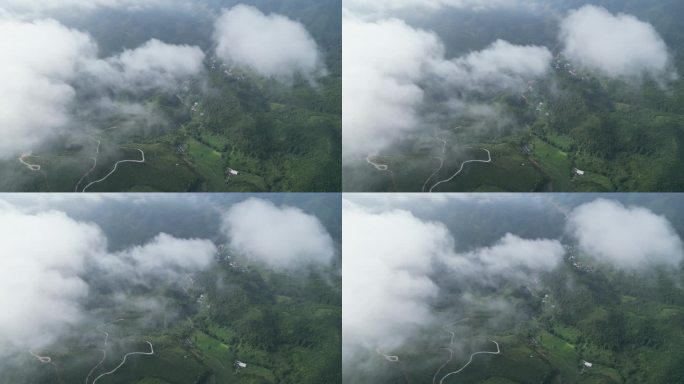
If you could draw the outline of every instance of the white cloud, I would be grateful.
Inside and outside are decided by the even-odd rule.
[[[173,281],[179,278],[184,274],[200,271],[208,267],[213,262],[216,251],[216,247],[211,241],[202,239],[179,239],[164,233],[161,233],[144,245],[134,247],[105,257],[101,257],[95,261],[100,269],[124,280],[134,278],[140,283],[144,283],[149,279],[156,279],[160,278],[166,281]]]
[[[440,289],[433,277],[444,272],[443,277],[463,286],[464,290],[460,298],[466,302],[474,300],[476,288],[494,285],[503,280],[513,280],[531,286],[531,276],[551,271],[562,263],[564,248],[557,239],[524,239],[509,233],[491,246],[474,249],[470,252],[456,253],[454,238],[443,223],[418,219],[411,211],[447,210],[455,200],[433,200],[407,196],[405,200],[388,195],[384,197],[345,196],[343,203],[343,349],[345,363],[352,363],[358,349],[391,351],[400,347],[423,329],[433,327],[439,316],[433,310],[431,304],[437,297]],[[407,206],[411,201],[414,208],[396,209],[390,206]],[[471,196],[471,204],[478,204],[478,198]],[[487,305],[487,300],[480,300],[482,305]]]
[[[430,62],[444,59],[444,46],[435,34],[413,28],[402,21],[395,19],[372,22],[366,22],[346,12],[343,19],[343,69],[344,73],[343,90],[343,151],[345,158],[357,158],[378,152],[393,144],[397,138],[406,135],[420,127],[420,118],[417,111],[423,100],[424,93],[417,83],[426,74],[426,67]]]
[[[315,41],[302,24],[277,14],[266,15],[253,6],[239,5],[223,12],[215,24],[214,39],[217,45],[216,50],[218,57],[227,62],[249,67],[263,76],[268,76],[290,78],[298,73],[312,78],[323,72],[323,66],[319,51]]]
[[[528,280],[531,274],[551,271],[561,264],[565,251],[560,241],[547,239],[524,239],[509,233],[493,246],[481,248],[471,252],[454,256],[444,261],[459,275],[465,277],[481,280],[504,277],[510,279]]]
[[[515,45],[503,40],[497,40],[489,46],[480,51],[476,51],[454,60],[448,65],[444,66],[445,72],[441,75],[459,86],[481,91],[486,90],[505,90],[518,91],[525,87],[528,80],[541,77],[548,73],[553,56],[546,47],[534,46],[525,46]]]
[[[519,90],[527,81],[546,75],[552,56],[547,48],[535,46],[518,46],[499,40],[482,50],[451,60],[445,59],[445,49],[439,37],[431,32],[414,28],[399,19],[387,19],[376,21],[367,21],[350,12],[345,12],[343,18],[343,68],[344,72],[343,93],[343,153],[346,163],[364,159],[368,155],[378,154],[398,141],[426,127],[419,112],[425,97],[426,78],[443,86],[465,91],[495,92]],[[458,100],[461,113],[482,114],[482,106],[473,106],[469,103]],[[486,113],[492,113],[496,109],[488,109]]]
[[[343,359],[347,361],[354,358],[354,350],[359,347],[374,350],[378,348],[389,351],[400,346],[422,327],[428,327],[435,319],[429,302],[438,295],[438,287],[431,279],[434,262],[451,254],[453,247],[453,240],[445,226],[440,223],[424,222],[406,211],[395,210],[382,213],[374,213],[345,199],[343,203],[343,351]]]
[[[562,20],[560,38],[564,46],[563,52],[566,57],[584,68],[597,71],[609,77],[640,77],[644,75],[662,76],[670,70],[670,58],[666,44],[652,25],[642,21],[631,15],[623,14],[614,15],[603,8],[591,5],[587,5],[579,9],[571,12]]]
[[[93,61],[89,69],[98,80],[109,86],[125,90],[174,89],[182,79],[196,75],[202,71],[205,54],[200,48],[195,46],[167,44],[156,39],[152,39],[141,46],[134,49],[126,50],[120,54],[105,60]]]
[[[96,226],[77,222],[58,212],[45,212],[34,215],[27,215],[10,208],[5,208],[0,211],[0,231],[2,239],[0,243],[0,308],[3,314],[0,318],[0,351],[7,351],[9,347],[41,347],[53,342],[60,332],[77,323],[84,317],[78,303],[88,295],[88,287],[81,276],[85,270],[88,259],[102,252],[107,241]]]
[[[79,66],[84,60],[93,59],[98,48],[88,35],[65,27],[55,21],[42,20],[31,23],[0,19],[0,46],[2,50],[0,57],[0,131],[2,138],[0,142],[0,157],[5,157],[29,150],[34,146],[64,130],[69,118],[70,104],[76,94],[70,83],[77,75]]]
[[[0,158],[12,157],[28,151],[69,130],[72,117],[72,104],[77,91],[74,85],[80,79],[81,86],[92,87],[107,85],[116,89],[132,92],[153,88],[166,89],[174,86],[179,79],[197,74],[201,69],[204,55],[198,47],[168,45],[156,40],[152,40],[138,48],[107,59],[97,59],[97,45],[87,34],[68,28],[53,20],[42,20],[26,22],[0,18],[0,80],[0,135]]]
[[[305,265],[314,264],[328,264],[334,256],[333,240],[319,220],[315,216],[309,215],[297,208],[285,206],[279,207],[268,201],[255,198],[251,198],[243,202],[234,205],[224,214],[222,229],[233,249],[249,258],[279,269],[297,269]]]
[[[213,259],[216,249],[211,241],[194,239],[177,239],[163,233],[144,245],[113,253],[107,252],[107,238],[97,225],[77,221],[58,211],[46,211],[30,213],[4,202],[0,206],[0,309],[4,315],[0,317],[0,354],[13,348],[26,349],[44,347],[55,341],[71,327],[78,325],[88,317],[81,307],[89,292],[86,277],[121,285],[140,284],[152,279],[161,279],[168,284],[173,284],[181,276],[207,268]]]
[[[654,265],[677,266],[681,263],[684,253],[682,241],[666,218],[655,214],[647,209],[639,207],[626,207],[617,202],[601,199],[578,207],[571,213],[568,224],[568,230],[577,239],[579,246],[587,255],[600,261],[610,263],[620,268],[633,270]]]

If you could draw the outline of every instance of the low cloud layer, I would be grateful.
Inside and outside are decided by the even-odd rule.
[[[291,78],[296,74],[301,74],[307,77],[312,78],[323,71],[322,60],[316,42],[302,24],[277,14],[265,15],[255,7],[243,5],[238,5],[224,12],[218,19],[215,24],[214,40],[217,45],[216,50],[217,56],[228,63],[248,67],[263,76],[286,78]]]
[[[587,267],[586,260],[563,260],[572,240],[562,232],[566,221],[585,254],[624,268],[635,268],[655,264],[677,271],[682,259],[682,242],[666,219],[644,208],[626,207],[617,202],[600,199],[561,214],[553,223],[545,221],[548,213],[559,209],[564,212],[578,200],[546,195],[526,199],[513,195],[467,194],[461,197],[427,197],[403,194],[375,196],[345,196],[343,203],[343,365],[346,377],[352,382],[373,382],[373,378],[389,376],[400,381],[402,372],[417,372],[416,367],[439,369],[449,354],[427,353],[444,346],[452,350],[454,360],[467,360],[475,344],[490,340],[503,329],[512,329],[549,309],[562,310],[567,303],[557,300],[556,290],[578,289],[577,274],[600,273],[597,266]],[[553,226],[555,235],[545,235],[548,225]],[[662,197],[651,202],[662,208]],[[594,197],[584,197],[580,201],[591,201]]]
[[[553,56],[546,47],[534,46],[525,46],[515,45],[503,40],[497,40],[489,46],[480,51],[472,52],[463,57],[455,59],[446,66],[443,76],[461,88],[465,87],[472,90],[481,91],[491,90],[496,91],[504,90],[519,91],[526,87],[526,82],[530,79],[541,77],[548,73]]]
[[[224,214],[222,229],[233,250],[252,260],[257,261],[278,269],[295,270],[307,265],[325,265],[331,262],[334,254],[333,240],[319,220],[314,216],[308,214],[297,208],[286,206],[279,207],[268,201],[256,198],[252,198],[233,206]]]
[[[417,110],[424,98],[424,91],[416,84],[424,75],[426,66],[430,61],[442,59],[444,53],[444,49],[438,37],[431,33],[415,29],[397,19],[374,22],[367,22],[348,14],[343,17],[343,68],[345,78],[343,84],[343,152],[345,157],[361,157],[378,152],[392,144],[397,137],[401,137],[421,126]]]
[[[551,271],[561,264],[565,251],[560,241],[547,239],[524,239],[509,233],[492,246],[478,249],[468,253],[457,255],[444,262],[459,275],[470,278],[474,277],[479,280],[490,280],[498,278],[513,279],[524,281],[528,280],[532,274]]]
[[[651,76],[659,77],[667,73],[670,68],[670,58],[666,44],[652,25],[642,21],[631,15],[623,14],[614,15],[602,7],[588,5],[572,12],[562,21],[560,38],[564,47],[563,52],[567,58],[586,69],[598,71],[607,76],[617,78]]]
[[[424,222],[406,211],[392,211],[381,213],[372,213],[346,200],[343,206],[343,352],[345,361],[353,358],[355,348],[361,347],[373,350],[378,349],[389,350],[399,347],[421,327],[428,327],[435,319],[429,303],[438,295],[438,286],[430,279],[435,261],[444,258],[452,252],[453,240],[445,226],[439,223]]]
[[[440,314],[435,313],[432,306],[440,291],[435,278],[440,274],[442,283],[464,286],[460,300],[466,302],[475,300],[474,293],[478,287],[497,286],[496,282],[512,281],[529,286],[534,275],[553,270],[562,263],[564,249],[558,240],[544,239],[531,240],[508,234],[492,245],[456,254],[454,237],[443,223],[419,219],[406,209],[379,208],[373,199],[344,199],[343,208],[343,352],[347,363],[354,359],[357,349],[392,351],[419,334],[421,330],[433,328],[440,319]],[[483,306],[496,304],[480,300]],[[425,202],[441,206],[441,201]]]
[[[116,56],[109,58],[100,65],[96,67],[94,75],[97,76],[109,86],[132,90],[164,89],[176,86],[180,80],[197,74],[202,71],[205,54],[200,48],[195,46],[167,44],[156,39],[152,39],[138,48],[127,50]]]
[[[0,46],[2,50],[0,57],[0,123],[0,158],[26,151],[63,131],[69,120],[69,109],[76,92],[70,84],[77,76],[79,67],[84,60],[93,59],[97,51],[96,44],[85,34],[65,27],[55,21],[43,20],[30,23],[0,19]]]
[[[0,308],[4,314],[0,319],[0,351],[10,351],[14,348],[27,349],[44,347],[55,341],[71,327],[78,325],[88,317],[81,307],[82,302],[87,298],[90,290],[87,279],[97,277],[99,284],[106,280],[112,284],[140,284],[146,281],[163,279],[165,284],[173,283],[178,276],[201,270],[209,266],[217,249],[208,240],[184,240],[161,234],[147,244],[115,253],[107,252],[107,238],[97,225],[77,221],[58,211],[45,211],[34,213],[27,213],[8,204],[0,204],[0,231],[3,235],[0,245]]]
[[[180,79],[198,74],[202,67],[204,53],[197,47],[168,45],[153,39],[137,49],[128,50],[116,56],[103,59],[97,57],[97,44],[85,33],[68,28],[53,20],[40,20],[29,22],[0,18],[0,46],[2,50],[0,62],[0,133],[3,139],[0,143],[0,158],[12,157],[31,150],[53,138],[70,130],[73,124],[72,109],[79,87],[108,88],[132,93],[153,89],[165,90],[174,87]]]
[[[502,40],[495,41],[488,47],[451,60],[445,58],[445,48],[439,37],[431,32],[415,28],[398,19],[386,19],[375,21],[368,21],[347,10],[343,19],[343,66],[345,77],[343,84],[343,152],[346,162],[363,160],[367,155],[376,155],[393,145],[399,140],[426,128],[420,111],[426,96],[425,86],[430,83],[457,90],[453,94],[476,91],[493,93],[520,90],[528,81],[545,75],[549,69],[552,56],[548,48],[535,46],[518,46]],[[482,105],[472,105],[467,100],[455,99],[448,104],[453,106],[452,110],[460,114],[479,115],[496,113],[494,107],[483,110]]]
[[[684,257],[684,250],[682,241],[666,218],[655,214],[647,209],[639,207],[627,207],[615,201],[600,199],[578,207],[571,213],[568,224],[568,232],[576,238],[580,248],[589,256],[622,269],[633,270],[656,265],[677,267]]]
[[[134,276],[139,284],[150,285],[149,278],[161,279],[165,281],[173,281],[179,278],[184,274],[200,271],[208,267],[214,259],[216,248],[212,242],[204,239],[179,239],[165,233],[161,233],[144,245],[134,247],[105,257],[101,257],[95,261],[100,268],[107,273],[124,280],[129,280]]]
[[[88,293],[88,286],[81,277],[85,270],[87,260],[101,251],[106,241],[100,230],[96,226],[75,222],[60,212],[48,212],[36,215],[26,215],[5,207],[0,213],[0,233],[4,234],[0,245],[0,307],[4,314],[0,318],[0,350],[8,350],[8,347],[38,347],[52,343],[57,335],[67,327],[77,323],[84,317],[78,304]],[[42,241],[35,241],[39,235]]]

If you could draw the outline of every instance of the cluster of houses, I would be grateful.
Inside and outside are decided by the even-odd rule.
[[[582,367],[580,374],[584,373],[585,370],[593,367],[593,364],[585,360],[581,360],[581,369]]]
[[[229,77],[238,81],[240,81],[244,79],[244,77],[236,72],[233,68],[228,66],[224,63],[219,64],[218,65],[217,60],[214,56],[214,58],[212,58],[210,62],[211,70],[216,70],[218,69],[222,70],[225,75]]]
[[[549,116],[551,114],[548,112],[544,112],[544,102],[539,102],[538,106],[536,107],[536,111],[539,115],[540,114],[544,113],[545,116]]]
[[[222,244],[218,246],[218,251],[216,255],[216,260],[220,263],[225,263],[229,265],[232,269],[237,270],[241,272],[247,272],[248,270],[247,268],[242,266],[233,259],[229,253],[227,247]]]
[[[585,80],[585,77],[577,72],[572,66],[571,63],[567,62],[563,62],[562,60],[557,60],[554,66],[555,69],[561,71],[561,70],[565,70],[570,75],[574,78],[582,80]]]
[[[240,172],[236,170],[229,167],[225,172],[225,182],[231,181],[230,180],[231,178],[236,177],[238,176]]]
[[[593,268],[584,264],[577,260],[577,259],[574,255],[570,255],[566,258],[571,264],[573,267],[579,271],[586,272],[593,272],[594,270]]]
[[[236,360],[233,365],[234,365],[235,369],[235,374],[238,374],[241,369],[247,368],[247,364],[238,360]]]
[[[583,176],[585,175],[585,171],[581,170],[577,168],[573,168],[573,175],[578,176]]]

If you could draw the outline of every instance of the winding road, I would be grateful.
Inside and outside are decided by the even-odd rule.
[[[383,353],[378,349],[375,351],[380,355],[384,357],[387,361],[395,363],[400,361],[398,356],[391,355],[387,355]]]
[[[455,340],[456,334],[454,330],[447,329],[448,326],[452,326],[460,323],[465,322],[470,320],[470,318],[464,318],[446,325],[441,328],[445,331],[450,334],[450,346],[455,345]],[[450,356],[448,360],[443,364],[438,369],[433,376],[433,384],[435,384],[438,375],[441,371],[444,368],[450,363],[453,358],[453,350],[450,348],[441,348],[450,351]]]
[[[85,380],[85,384],[88,384],[89,379],[94,372],[105,360],[107,356],[107,352],[106,349],[108,342],[109,333],[103,330],[102,327],[111,324],[122,321],[125,319],[119,319],[103,324],[95,328],[105,335],[104,342],[104,348],[100,350],[103,355],[102,359],[92,368]]]
[[[406,384],[410,384],[410,381],[407,373],[403,365],[398,356],[384,354],[380,349],[376,349],[376,352],[380,355],[386,360],[391,363],[399,365],[399,369],[403,376]]]
[[[123,163],[145,163],[145,154],[142,149],[134,148],[127,148],[121,147],[124,149],[129,149],[138,150],[142,156],[142,160],[121,160],[116,162],[112,170],[104,177],[98,180],[92,182],[86,185],[82,191],[82,192],[86,192],[88,188],[89,188],[93,185],[104,181],[113,174],[115,173],[119,165]]]
[[[27,163],[24,159],[25,158],[31,156],[31,153],[24,153],[26,154],[23,154],[19,157],[19,161],[26,166],[32,171],[37,172],[41,170],[41,166],[39,165]]]
[[[441,371],[443,369],[450,363],[453,358],[453,355],[454,351],[450,348],[441,348],[450,352],[450,356],[449,357],[439,368],[435,373],[433,376],[433,380],[432,383],[435,384],[437,379],[437,377]]]
[[[106,372],[98,376],[93,380],[91,384],[95,384],[99,379],[105,376],[110,375],[114,373],[124,365],[128,357],[134,355],[154,355],[154,349],[152,343],[148,341],[144,341],[150,346],[150,352],[132,352],[125,354],[120,364],[117,366],[112,370],[108,372]]]
[[[429,192],[432,193],[435,188],[444,183],[447,183],[451,181],[463,171],[465,165],[469,163],[491,163],[492,161],[491,154],[489,150],[484,148],[482,148],[486,153],[487,151],[488,159],[489,160],[470,160],[464,161],[461,165],[459,170],[449,178],[444,180],[439,181],[430,188]]]
[[[50,357],[44,356],[40,356],[29,350],[29,353],[34,357],[38,359],[41,363],[48,364],[52,363],[52,358]]]
[[[472,353],[467,363],[462,367],[458,370],[447,373],[439,382],[439,384],[443,384],[444,382],[449,376],[457,374],[461,372],[466,368],[472,363],[473,359],[476,355],[487,354],[497,355],[501,353],[499,345],[496,341],[489,340],[496,345],[496,352],[488,351],[481,351]],[[451,358],[447,363],[450,362]]]
[[[62,384],[63,382],[58,369],[57,365],[53,361],[51,357],[47,356],[40,356],[36,354],[31,350],[29,350],[29,353],[43,364],[47,364],[51,366],[54,371],[55,377],[57,380],[57,384]]]
[[[102,359],[92,368],[85,380],[85,384],[88,384],[90,378],[96,369],[101,365],[102,365],[105,360],[107,355],[106,353],[106,349],[103,349],[99,351],[101,351],[103,355]]]
[[[451,326],[465,322],[471,320],[469,319],[471,318],[468,317],[461,319],[443,326],[443,330],[451,335],[450,344],[452,346],[455,342],[455,331],[447,329],[448,326]]]
[[[385,172],[389,170],[389,166],[385,164],[382,164],[376,163],[371,160],[371,156],[366,157],[366,161],[369,165],[370,164],[376,168],[376,170],[380,171]]]
[[[383,172],[387,172],[390,176],[392,183],[393,186],[395,190],[397,189],[396,184],[396,182],[394,174],[387,164],[383,164],[377,163],[370,159],[374,156],[370,155],[366,157],[366,162],[374,167],[378,171]]]
[[[443,145],[442,150],[442,155],[441,157],[437,156],[435,158],[439,160],[440,160],[440,164],[436,171],[434,172],[426,179],[422,188],[422,190],[424,193],[428,183],[428,182],[440,172],[444,165],[445,158],[446,152],[447,141],[446,140],[442,138],[436,137],[437,140],[442,141]]]
[[[78,192],[78,188],[87,176],[91,174],[95,169],[97,165],[97,161],[99,156],[99,152],[101,144],[101,141],[96,139],[92,137],[89,138],[97,143],[96,149],[95,156],[90,158],[93,160],[93,165],[79,180],[75,187],[75,192]]]

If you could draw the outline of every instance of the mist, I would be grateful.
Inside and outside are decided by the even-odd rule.
[[[479,356],[477,366],[468,370],[485,376],[518,355],[519,349],[531,342],[528,335],[544,328],[543,321],[558,323],[592,334],[604,320],[593,318],[597,307],[613,301],[616,290],[629,289],[637,296],[639,290],[669,287],[678,298],[681,293],[682,248],[680,215],[664,207],[678,207],[682,198],[651,195],[636,200],[627,195],[586,194],[582,196],[543,194],[525,197],[512,194],[463,194],[444,196],[405,194],[345,195],[343,205],[343,345],[344,383],[429,380],[434,374],[437,380],[463,366],[473,351],[497,351],[492,341],[497,342],[503,356],[490,359]],[[536,357],[536,345],[532,341],[531,354]]]
[[[0,122],[3,139],[0,145],[0,158],[10,158],[26,153],[65,134],[83,133],[74,111],[77,107],[76,99],[79,93],[97,92],[106,101],[109,94],[102,89],[117,89],[121,92],[139,93],[151,90],[169,91],[175,89],[182,80],[198,75],[201,71],[204,54],[198,47],[168,45],[158,40],[151,40],[142,46],[109,58],[99,59],[97,43],[86,33],[69,28],[52,19],[43,19],[35,21],[0,20],[1,39],[5,52],[0,60],[0,74],[5,80],[0,87]],[[78,115],[88,114],[81,110]]]
[[[456,111],[456,115],[482,116],[482,103],[469,100],[468,93],[483,93],[488,95],[520,92],[532,80],[544,77],[550,68],[552,53],[545,47],[516,45],[503,40],[497,40],[481,50],[470,52],[457,58],[447,58],[444,45],[440,37],[431,31],[413,27],[403,20],[392,18],[368,21],[363,16],[346,9],[343,18],[344,52],[343,63],[345,78],[343,85],[343,154],[346,164],[358,163],[370,155],[380,155],[383,151],[394,148],[403,140],[417,134],[426,134],[435,128],[423,113],[428,93],[445,90],[452,95],[445,105],[448,114]],[[493,105],[486,111],[498,120],[506,119]]]
[[[319,46],[316,40],[327,41],[318,28],[316,37],[298,20],[274,13],[265,13],[251,5],[240,4],[221,10],[218,5],[208,1],[181,2],[174,0],[22,1],[0,0],[0,75],[4,80],[0,86],[0,161],[4,173],[3,190],[43,190],[58,185],[57,191],[66,191],[64,180],[74,178],[73,185],[88,171],[93,158],[99,158],[97,166],[121,160],[127,150],[120,146],[160,138],[165,134],[185,136],[178,131],[195,117],[207,116],[211,121],[237,119],[237,115],[263,113],[259,106],[246,102],[246,98],[304,97],[291,95],[295,87],[307,88],[305,94],[318,92],[321,80],[328,74],[325,55],[328,48]],[[234,111],[226,112],[232,97],[241,98],[243,104]],[[43,164],[41,171],[19,162],[23,159],[30,159]],[[49,173],[56,183],[43,182],[39,187],[33,182]],[[164,144],[165,154],[174,154],[179,146]],[[195,103],[212,110],[193,113],[192,107]],[[56,152],[68,154],[53,161]],[[98,167],[86,179],[100,173]],[[96,152],[98,140],[103,153]],[[235,145],[245,145],[246,138]],[[251,118],[243,121],[250,126]]]
[[[626,156],[631,155],[630,148],[603,149],[593,144],[592,137],[579,128],[568,127],[556,116],[567,113],[566,104],[584,102],[587,96],[579,91],[598,86],[608,108],[626,97],[653,86],[666,97],[672,97],[672,84],[678,77],[675,67],[674,42],[669,24],[656,25],[656,18],[635,5],[622,2],[610,3],[611,10],[584,2],[502,1],[380,1],[348,0],[343,3],[344,66],[343,99],[343,161],[344,187],[346,191],[425,192],[442,181],[437,191],[471,191],[481,188],[505,191],[543,189],[532,182],[521,188],[518,181],[491,177],[514,168],[519,181],[531,176],[529,157],[534,155],[533,141],[524,137],[541,137],[551,132],[569,136],[579,146],[599,157],[608,151],[624,151]],[[609,127],[602,119],[599,128],[602,137],[609,135]],[[537,169],[536,179],[549,177]],[[620,13],[615,9],[625,9],[636,14]],[[488,163],[486,150],[494,157]],[[571,153],[574,149],[563,147],[564,152]],[[589,165],[575,164],[580,169]]]
[[[83,306],[90,292],[89,275],[98,275],[102,280],[98,284],[109,283],[118,286],[144,283],[149,280],[163,280],[165,284],[177,281],[179,276],[205,269],[211,264],[216,248],[209,240],[178,239],[162,233],[145,245],[111,253],[107,250],[107,237],[97,225],[73,219],[63,212],[50,210],[34,213],[26,213],[14,206],[5,206],[0,213],[0,225],[3,235],[0,244],[2,248],[0,262],[1,284],[0,307],[9,314],[3,317],[0,335],[0,345],[5,353],[15,353],[15,349],[26,350],[45,347],[70,333],[70,328],[87,324],[89,316]],[[36,232],[41,234],[40,241],[36,241]]]
[[[426,357],[414,356],[418,349],[444,342],[443,326],[475,313],[486,314],[486,324],[505,324],[512,320],[525,318],[526,314],[515,301],[505,301],[492,296],[492,292],[510,287],[524,286],[535,292],[541,292],[541,277],[562,267],[565,249],[559,239],[545,238],[526,238],[510,233],[484,246],[470,244],[465,240],[460,244],[439,212],[445,209],[452,210],[464,205],[477,205],[482,212],[509,204],[518,204],[513,195],[490,199],[485,195],[465,195],[461,198],[448,198],[408,195],[345,196],[343,207],[343,365],[349,373],[344,382],[353,382],[376,375],[385,357],[395,355],[405,368],[409,357],[422,360]],[[465,324],[459,332],[466,339],[467,330],[476,331]],[[454,347],[464,347],[469,341],[465,339]]]
[[[286,320],[293,323],[319,321],[332,330],[331,338],[339,334],[339,265],[332,259],[341,252],[323,224],[331,225],[331,218],[339,217],[339,209],[328,210],[339,203],[339,195],[315,194],[271,194],[259,196],[248,194],[46,194],[6,194],[0,198],[0,310],[8,314],[0,319],[0,381],[28,383],[53,380],[57,374],[67,381],[84,379],[91,368],[102,374],[116,365],[107,366],[122,355],[121,350],[137,350],[145,339],[160,353],[169,353],[184,362],[183,354],[176,357],[174,343],[181,348],[187,347],[188,338],[179,336],[180,330],[200,327],[206,322],[249,336],[244,342],[263,343],[262,335],[280,329],[266,321],[277,301],[289,297],[296,309]],[[231,232],[241,234],[239,243],[231,242],[221,225],[228,216],[239,221],[231,223]],[[111,353],[115,359],[95,369],[103,349]],[[316,308],[328,308],[322,313],[312,313],[304,308],[316,299]],[[334,340],[326,339],[317,344],[334,349]],[[235,310],[235,305],[250,309],[250,315]],[[109,347],[103,344],[104,331],[109,332]],[[255,241],[271,241],[269,249]],[[50,357],[49,364],[35,356]],[[255,260],[255,255],[273,260]],[[239,319],[243,316],[249,316],[249,323]]]
[[[443,258],[452,252],[453,240],[444,226],[435,222],[424,222],[406,211],[387,211],[380,213],[372,213],[360,206],[345,199],[343,205],[343,358],[345,367],[353,364],[359,348],[371,350],[379,349],[389,351],[402,345],[423,327],[429,327],[436,319],[429,302],[436,298],[440,288],[431,280],[435,261]]]
[[[0,145],[0,158],[15,156],[23,151],[27,151],[64,131],[70,119],[70,108],[76,92],[71,83],[77,76],[79,67],[82,62],[93,58],[97,52],[96,44],[85,34],[67,28],[53,20],[42,20],[31,23],[0,19],[0,45],[5,50],[0,57],[0,75],[4,80],[0,86],[0,122],[3,139]]]

